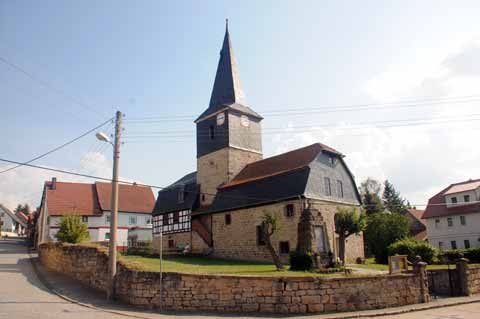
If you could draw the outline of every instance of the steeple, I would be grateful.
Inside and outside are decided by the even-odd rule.
[[[245,98],[241,83],[238,69],[231,42],[228,26],[228,18],[226,21],[226,29],[222,48],[220,54],[220,59],[218,65],[214,84],[210,101],[209,107],[214,109],[221,108],[224,106],[236,103],[245,105]]]

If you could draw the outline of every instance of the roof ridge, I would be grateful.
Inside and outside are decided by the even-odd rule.
[[[470,179],[466,181],[455,183],[450,184],[449,187],[459,185],[471,183],[478,182],[480,182],[480,178],[478,179]]]
[[[294,152],[309,148],[314,146],[317,145],[321,147],[323,150],[323,148],[322,144],[317,142],[307,146],[302,147],[292,150],[279,154],[266,158],[256,161],[252,163],[247,164],[245,167],[259,163],[276,158],[290,154]],[[309,164],[302,166],[303,167],[308,165]]]

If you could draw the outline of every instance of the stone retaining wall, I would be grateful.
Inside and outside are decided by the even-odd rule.
[[[422,302],[421,283],[419,276],[411,274],[388,276],[333,278],[293,277],[263,277],[221,276],[165,273],[163,277],[163,308],[171,310],[237,312],[293,313],[349,311],[390,307],[412,304]],[[48,269],[63,273],[95,288],[105,290],[107,273],[107,257],[105,251],[94,247],[67,245],[49,243],[41,245],[39,250],[40,260]],[[130,304],[151,307],[158,307],[160,302],[159,293],[160,282],[159,273],[132,270],[119,261],[116,291],[117,297]]]
[[[469,271],[468,282],[469,286],[469,290],[471,294],[475,294],[480,293],[480,267],[476,266],[478,267],[470,268]]]

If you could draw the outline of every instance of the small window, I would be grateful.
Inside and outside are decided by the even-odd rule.
[[[163,216],[163,220],[162,224],[164,225],[168,225],[169,223],[168,214],[164,214]]]
[[[452,204],[456,204],[457,202],[457,198],[456,197],[452,197],[451,200]]]
[[[440,224],[440,220],[439,219],[435,219],[435,228],[439,228]]]
[[[327,196],[331,196],[331,187],[330,178],[326,177],[324,178],[325,190],[325,195]]]
[[[108,240],[110,240],[110,232],[106,232],[105,234],[105,238],[106,242]]]
[[[266,242],[265,237],[263,232],[262,227],[263,226],[259,225],[257,227],[256,225],[257,241],[257,245],[262,246],[266,245]]]
[[[337,181],[337,195],[339,198],[343,198],[344,196],[343,188],[343,184],[342,181],[338,180]]]
[[[185,188],[184,185],[181,185],[178,190],[178,203],[184,203],[185,192]]]
[[[460,216],[460,221],[461,225],[466,225],[466,217],[464,216]]]
[[[201,197],[202,202],[206,201],[205,200],[205,194],[202,194]]]
[[[470,202],[470,195],[464,195],[464,202]]]
[[[448,227],[452,227],[453,225],[453,221],[452,217],[448,217],[447,220]]]
[[[82,222],[84,223],[88,223],[88,216],[82,216]]]
[[[179,212],[174,212],[173,217],[173,223],[179,223]]]
[[[146,224],[148,225],[152,223],[152,219],[149,217],[147,217],[145,221]]]
[[[285,207],[285,216],[288,217],[293,217],[295,212],[294,211],[294,204],[287,204]]]
[[[457,249],[457,245],[456,241],[451,241],[451,249]]]
[[[215,137],[215,130],[213,125],[212,124],[209,128],[209,134],[210,140],[213,140]]]
[[[168,248],[173,248],[175,247],[175,243],[173,239],[169,239],[168,242]]]
[[[111,221],[111,216],[112,215],[108,214],[104,217],[106,217],[106,223],[110,223]]]
[[[134,225],[137,224],[137,217],[135,216],[129,216],[129,223],[130,225]]]
[[[470,241],[468,240],[464,240],[464,247],[465,249],[469,249],[471,246],[470,245]]]
[[[230,214],[226,214],[225,217],[225,223],[226,225],[230,225],[231,223],[231,216]]]
[[[441,240],[439,243],[439,250],[442,251],[444,250],[444,244]]]
[[[290,250],[289,243],[288,241],[281,241],[279,244],[280,255],[281,254],[289,254]]]

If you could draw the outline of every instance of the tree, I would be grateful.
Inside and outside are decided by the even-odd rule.
[[[384,205],[387,210],[393,213],[402,213],[407,209],[407,205],[405,203],[405,199],[403,199],[400,195],[400,193],[396,191],[393,185],[387,179],[384,183],[384,187],[383,198]]]
[[[89,234],[87,225],[81,221],[80,215],[66,215],[61,218],[58,232],[56,235],[57,239],[62,242],[73,243],[79,243],[89,239]]]
[[[381,183],[374,179],[370,177],[368,177],[365,181],[361,183],[360,188],[360,192],[363,193],[368,192],[379,195],[382,188],[382,187]]]
[[[268,213],[265,213],[263,217],[262,226],[261,224],[263,236],[265,240],[266,245],[272,257],[274,263],[278,271],[283,270],[284,268],[280,260],[279,256],[271,242],[271,236],[279,229],[276,217],[275,217]]]
[[[377,214],[371,215],[367,217],[367,225],[363,235],[369,248],[375,257],[375,262],[385,264],[388,262],[388,246],[401,239],[407,238],[410,234],[410,222],[408,218],[400,214],[381,213]]]
[[[358,234],[364,230],[365,226],[365,221],[364,214],[360,212],[354,207],[350,208],[338,207],[337,212],[335,216],[335,231],[339,236],[339,257],[343,264],[345,263],[345,242],[347,238],[353,234]]]
[[[18,204],[14,211],[15,214],[20,213],[20,212],[28,216],[30,213],[30,208],[28,204],[26,202],[24,205],[20,204]]]
[[[384,212],[384,207],[381,198],[380,199],[381,184],[377,181],[371,178],[368,179],[361,183],[360,189],[360,193],[362,198],[362,206],[367,215],[368,216],[377,213]]]

